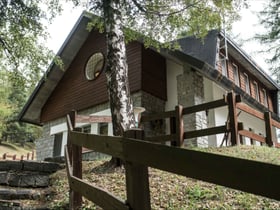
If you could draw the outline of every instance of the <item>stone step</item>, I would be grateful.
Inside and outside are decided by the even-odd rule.
[[[19,171],[33,171],[45,173],[49,173],[50,174],[62,168],[62,167],[60,164],[56,163],[41,161],[33,161],[25,160],[17,161],[7,160],[3,160],[5,161],[0,161],[0,171],[8,171],[12,170]]]
[[[34,188],[39,187],[48,187],[49,185],[49,174],[44,174],[36,172],[18,171],[2,171],[4,172],[0,172],[0,185],[4,185],[16,187],[30,187]]]
[[[0,189],[0,199],[5,200],[22,200],[20,199],[27,200],[38,200],[42,199],[51,194],[51,190],[48,188],[35,188],[37,189],[21,188],[5,187],[1,186]]]
[[[33,206],[35,205],[30,206],[26,206],[22,205],[20,201],[16,200],[0,200],[0,209],[3,210],[51,210],[50,208],[41,206]]]

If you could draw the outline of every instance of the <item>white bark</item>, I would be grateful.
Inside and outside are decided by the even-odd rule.
[[[106,71],[107,82],[113,125],[114,135],[122,135],[124,131],[136,126],[135,125],[135,121],[133,113],[133,108],[132,101],[130,95],[129,85],[128,80],[128,70],[126,52],[125,40],[123,31],[121,10],[120,1],[116,0],[104,0],[103,3],[106,39],[107,43],[107,63],[105,73]]]

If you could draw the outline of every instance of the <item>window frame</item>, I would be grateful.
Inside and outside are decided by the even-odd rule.
[[[259,89],[258,84],[255,80],[253,83],[254,87],[255,98],[259,103],[260,101]]]
[[[265,107],[268,107],[268,102],[267,93],[266,89],[262,88],[263,98],[264,99],[263,103]]]
[[[236,64],[232,63],[233,69],[233,77],[235,85],[239,86],[240,88],[240,83],[239,70],[238,66]]]
[[[245,87],[245,92],[250,95],[251,94],[250,85],[250,81],[248,75],[249,74],[243,73],[244,77]]]

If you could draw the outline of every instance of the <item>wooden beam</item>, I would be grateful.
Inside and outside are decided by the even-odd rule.
[[[154,136],[149,137],[145,137],[145,141],[156,142],[163,142],[172,141],[176,139],[176,134],[172,134],[168,135]]]
[[[277,121],[273,119],[271,119],[272,126],[276,127],[276,128],[280,129],[280,122]]]
[[[184,140],[183,136],[184,138],[184,131],[183,114],[183,107],[180,105],[179,105],[175,107],[176,116],[175,121],[175,129],[176,137],[175,146],[181,147],[183,144]]]
[[[255,109],[254,109],[246,104],[242,103],[237,103],[236,106],[236,108],[240,109],[240,110],[245,112],[249,114],[262,120],[264,120],[264,114],[260,112]]]
[[[112,122],[111,116],[99,116],[93,115],[89,116],[81,115],[76,115],[76,123],[97,123],[101,122],[108,123]]]
[[[203,111],[215,108],[221,107],[227,105],[227,102],[225,98],[218,100],[202,104],[196,105],[191,107],[187,107],[183,108],[183,112],[182,110],[183,115],[190,114],[196,112]]]
[[[127,196],[127,201],[130,208],[134,210],[149,210],[151,209],[150,200],[149,179],[148,172],[148,167],[145,165],[133,162],[127,161],[125,161],[126,186]],[[134,129],[133,130],[129,130],[124,133],[124,136],[128,138],[139,139],[140,141],[144,139],[144,130]]]
[[[122,137],[104,136],[99,135],[82,133],[73,131],[69,131],[71,132],[68,132],[68,138],[71,143],[74,144],[99,152],[111,155],[111,156],[119,158],[124,159],[123,153]]]
[[[245,136],[251,139],[253,139],[260,142],[265,143],[266,143],[266,141],[265,137],[259,135],[247,130],[240,130],[239,133],[240,135]]]
[[[225,126],[217,126],[219,127],[205,128],[207,129],[196,130],[192,131],[184,132],[184,139],[194,138],[204,136],[212,135],[221,133],[225,133],[227,129],[227,127]]]
[[[174,173],[192,178],[197,179],[251,193],[268,197],[269,198],[280,200],[280,195],[279,191],[280,187],[280,182],[275,181],[280,177],[280,166],[261,162],[225,156],[203,152],[185,149],[147,142],[142,142],[129,139],[128,140],[124,139],[123,145],[124,147],[124,155],[127,161],[134,162]]]
[[[70,182],[70,188],[77,192],[81,193],[83,196],[93,202],[99,206],[104,209],[128,210],[129,210],[129,206],[125,204],[125,202],[118,198],[113,195],[107,191],[100,188],[96,186],[94,186],[87,182],[73,176],[70,179],[69,184]]]
[[[273,146],[272,132],[272,128],[271,113],[269,112],[265,112],[264,115],[265,124],[266,136],[266,144],[269,146]]]
[[[227,96],[228,107],[229,115],[230,132],[231,140],[231,145],[238,145],[240,144],[238,132],[238,122],[237,117],[236,102],[236,98],[234,93],[233,92],[229,92]]]

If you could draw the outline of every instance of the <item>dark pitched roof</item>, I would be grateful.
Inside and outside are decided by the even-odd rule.
[[[204,39],[199,39],[193,36],[182,38],[177,41],[181,47],[181,52],[186,53],[184,54],[190,55],[210,65],[215,68],[216,66],[216,55],[218,44],[218,39],[221,39],[225,37],[223,33],[217,30],[211,30],[208,34]],[[236,43],[228,36],[226,36],[227,43],[228,49],[228,53],[236,60],[247,70],[253,75],[261,81],[267,87],[271,90],[279,90],[280,88],[276,82],[260,67],[256,63],[246,52],[239,47],[237,43]]]

